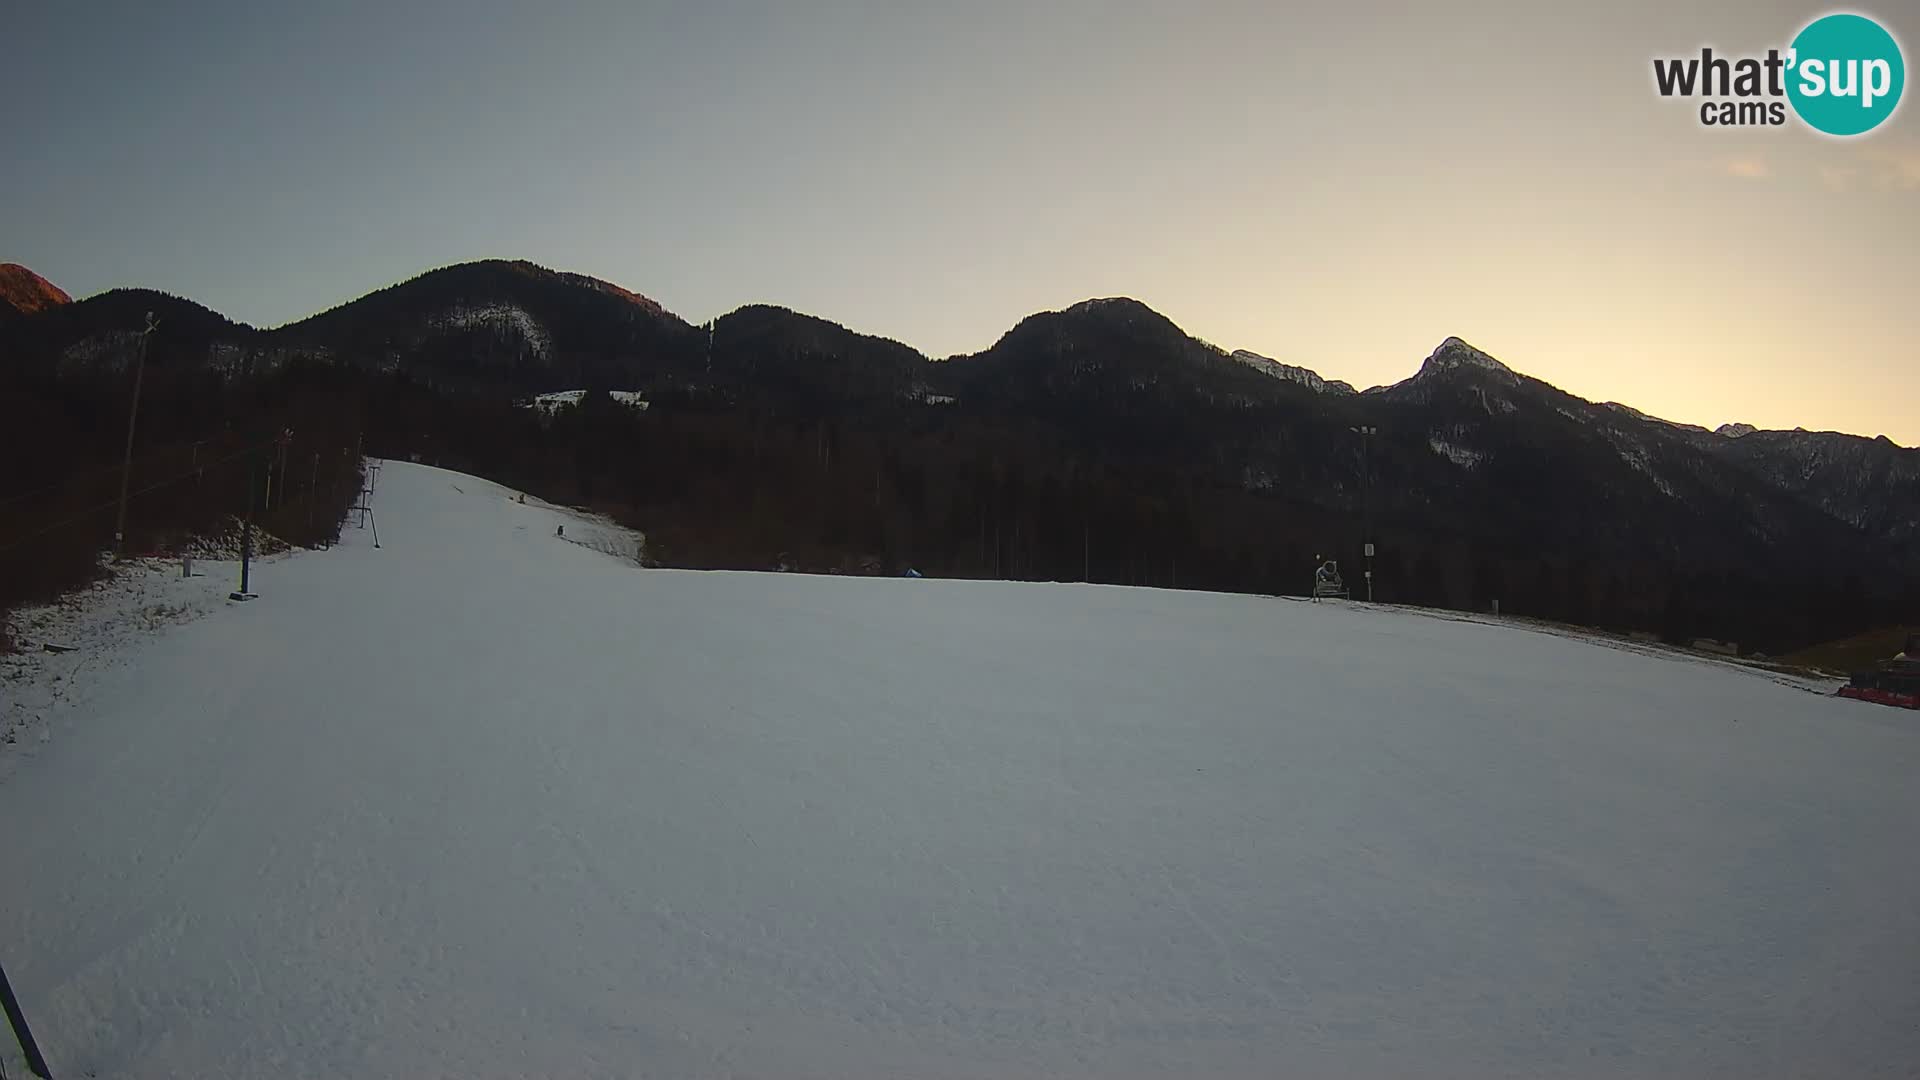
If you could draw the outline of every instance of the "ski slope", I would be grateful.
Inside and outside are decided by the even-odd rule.
[[[259,598],[118,646],[0,781],[0,953],[58,1076],[79,1077],[623,1077],[1910,1076],[1920,1057],[1920,733],[1909,714],[1820,697],[1721,666],[1662,659],[1545,634],[1355,606],[1125,588],[652,571],[554,535],[572,517],[468,476],[390,462],[376,496],[382,549],[354,529],[338,549],[271,561],[254,578]]]

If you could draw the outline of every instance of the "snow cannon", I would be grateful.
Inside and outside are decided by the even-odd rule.
[[[1311,596],[1316,601],[1325,598],[1347,599],[1350,595],[1338,568],[1337,561],[1329,559],[1316,569]]]
[[[1908,634],[1903,652],[1869,670],[1853,673],[1848,684],[1837,692],[1839,696],[1897,707],[1920,710],[1920,633]]]

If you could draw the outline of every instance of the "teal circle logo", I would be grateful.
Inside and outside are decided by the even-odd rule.
[[[1792,41],[1788,61],[1788,96],[1798,117],[1815,129],[1834,136],[1855,136],[1876,128],[1893,114],[1901,98],[1905,79],[1904,60],[1897,42],[1887,30],[1873,20],[1855,13],[1828,14],[1806,25]]]

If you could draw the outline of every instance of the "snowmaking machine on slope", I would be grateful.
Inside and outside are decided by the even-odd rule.
[[[1839,696],[1910,709],[1920,709],[1920,633],[1908,634],[1903,652],[1871,669],[1853,673],[1849,684],[1838,691]]]
[[[1325,561],[1316,569],[1310,597],[1316,602],[1322,599],[1349,599],[1350,593],[1341,575],[1336,561],[1330,559]]]

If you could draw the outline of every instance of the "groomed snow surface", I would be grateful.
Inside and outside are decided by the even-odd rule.
[[[356,529],[338,549],[269,562],[254,580],[260,598],[125,642],[47,722],[52,737],[15,744],[0,796],[0,954],[59,1077],[654,1077],[1911,1076],[1920,1058],[1920,735],[1910,714],[1825,698],[1736,671],[1514,629],[1348,605],[1106,587],[655,571],[554,536],[569,516],[468,476],[393,462],[376,494],[382,550]]]

